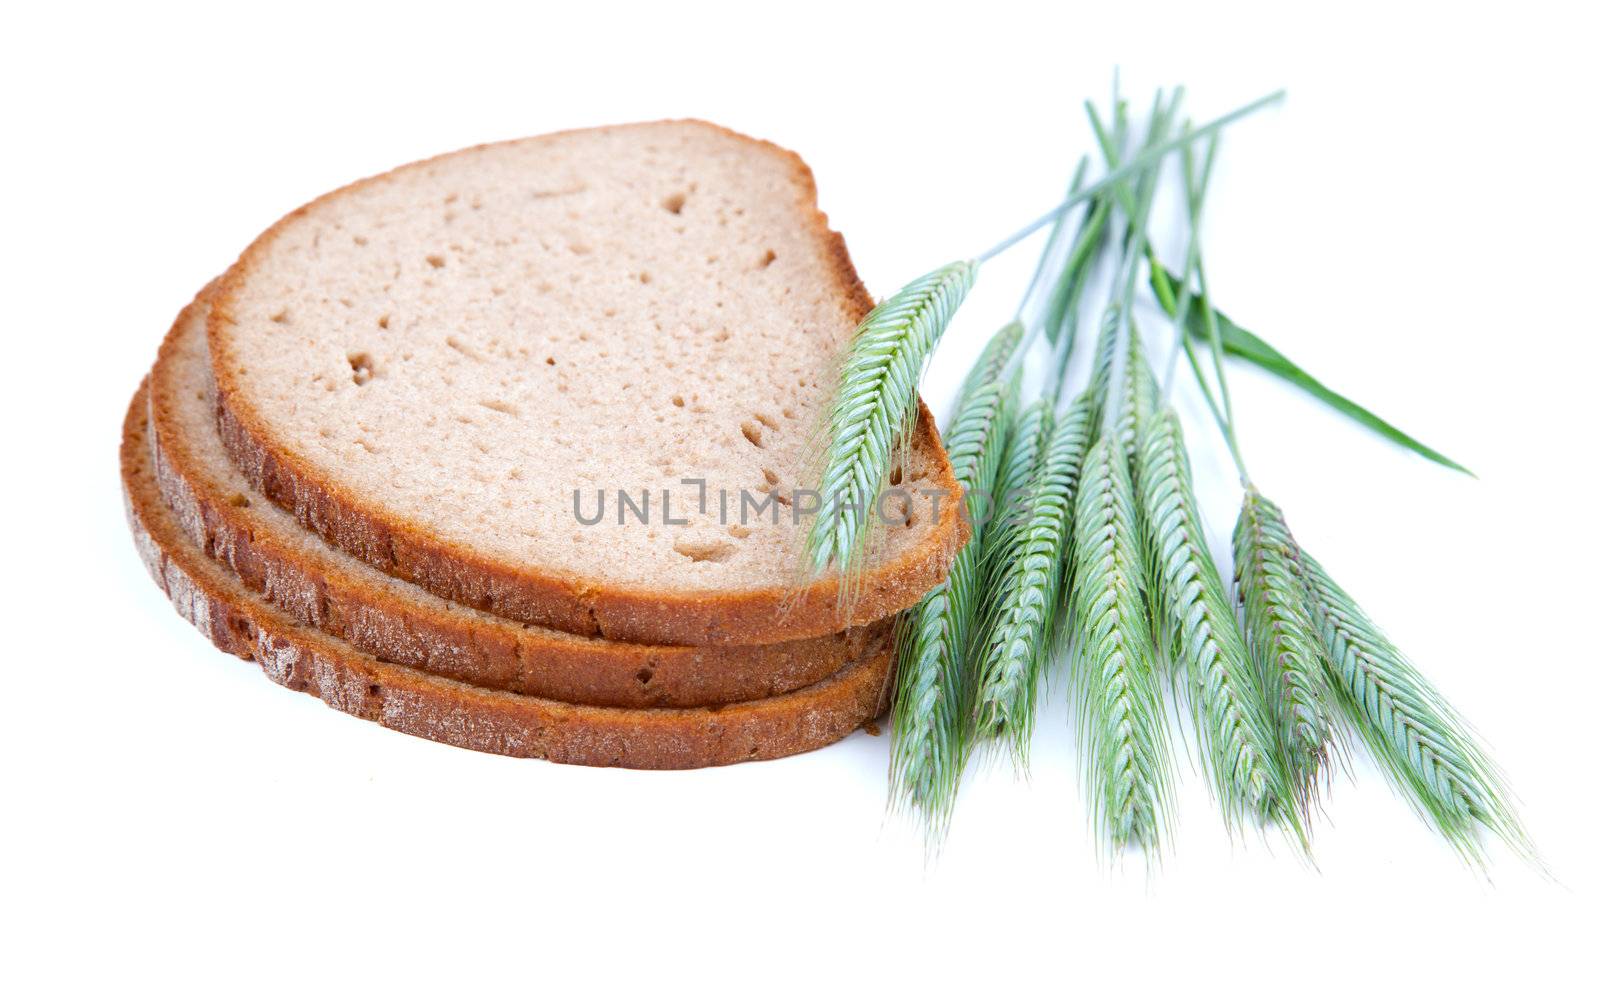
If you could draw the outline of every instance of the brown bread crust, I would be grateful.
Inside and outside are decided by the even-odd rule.
[[[751,700],[788,692],[822,680],[856,657],[883,627],[871,626],[833,635],[762,646],[702,647],[634,644],[531,627],[476,610],[416,602],[375,570],[351,567],[317,537],[295,526],[289,534],[265,497],[239,492],[237,482],[218,484],[214,469],[190,448],[196,437],[216,433],[186,427],[179,396],[193,393],[192,363],[182,367],[180,345],[189,344],[205,321],[204,293],[182,311],[163,343],[149,380],[149,423],[155,476],[162,496],[191,541],[232,570],[250,588],[296,620],[334,636],[377,658],[485,687],[582,704],[622,707],[694,707]]]
[[[831,576],[786,587],[703,593],[596,585],[479,555],[440,539],[425,527],[396,513],[375,513],[352,492],[325,478],[288,443],[278,441],[233,380],[239,360],[231,358],[228,341],[234,298],[256,263],[287,223],[327,201],[386,177],[379,175],[331,192],[284,217],[261,235],[218,282],[207,330],[216,382],[219,433],[236,466],[255,487],[333,545],[388,574],[416,584],[444,598],[511,619],[572,633],[639,642],[682,645],[735,645],[766,644],[825,635],[878,621],[912,605],[943,579],[969,532],[959,513],[960,490],[939,440],[932,414],[921,401],[914,440],[938,465],[932,475],[945,493],[938,521],[919,545],[865,571],[849,604],[841,604],[838,579]],[[874,305],[852,264],[843,240],[817,206],[813,173],[795,153],[763,143],[789,160],[797,182],[810,196],[810,227],[833,266],[838,293],[858,322]],[[414,169],[436,158],[395,169]]]
[[[404,733],[468,749],[582,765],[656,769],[685,769],[786,756],[829,745],[882,714],[890,692],[893,655],[885,644],[822,681],[788,694],[709,709],[632,709],[592,707],[485,688],[380,661],[314,629],[297,624],[249,591],[233,574],[193,545],[161,500],[151,468],[145,385],[141,386],[125,418],[121,455],[124,498],[136,545],[147,568],[178,610],[221,650],[257,662],[272,682],[320,697],[330,707]]]

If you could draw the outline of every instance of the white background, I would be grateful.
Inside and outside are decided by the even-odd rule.
[[[9,11],[2,34],[3,182],[5,653],[0,993],[14,1000],[155,990],[182,998],[344,994],[849,999],[892,992],[976,999],[1199,997],[1373,1000],[1415,996],[1558,998],[1590,993],[1595,917],[1595,366],[1594,26],[1533,3],[1486,12],[1269,4],[1254,9],[960,5],[783,4],[481,7],[452,2],[343,12],[324,5],[69,8],[41,3]],[[1553,879],[1501,854],[1486,882],[1461,865],[1361,761],[1335,785],[1310,868],[1279,846],[1229,842],[1197,778],[1185,784],[1177,846],[1155,874],[1096,861],[1059,697],[1044,707],[1030,780],[1001,769],[969,778],[945,853],[925,862],[917,831],[884,813],[887,735],[780,762],[672,775],[606,771],[502,759],[434,745],[335,714],[211,650],[147,582],[122,525],[114,457],[122,409],[175,311],[272,219],[322,191],[401,162],[472,143],[591,124],[693,114],[801,151],[869,287],[881,297],[923,270],[980,249],[1054,201],[1088,141],[1079,102],[1105,96],[1116,63],[1140,109],[1156,86],[1187,83],[1195,116],[1211,116],[1282,85],[1290,100],[1228,133],[1209,205],[1208,258],[1219,303],[1319,376],[1477,470],[1476,482],[1409,457],[1256,373],[1234,370],[1238,412],[1252,471],[1304,540],[1484,732],[1513,781]],[[940,408],[981,338],[1011,311],[1032,249],[997,261],[963,310],[925,386]],[[1217,440],[1183,390],[1203,499],[1219,554],[1238,501]],[[1146,333],[1164,352],[1168,330],[1150,319]]]

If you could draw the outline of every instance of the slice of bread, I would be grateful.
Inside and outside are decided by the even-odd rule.
[[[192,541],[226,565],[251,589],[300,622],[313,626],[379,658],[481,686],[584,704],[626,707],[693,707],[750,700],[788,692],[826,678],[856,656],[882,627],[856,628],[844,633],[765,646],[699,647],[634,644],[531,627],[442,600],[418,587],[385,575],[326,544],[257,492],[230,463],[216,431],[205,335],[205,294],[184,309],[164,341],[149,380],[150,426],[156,479],[164,499]]]
[[[958,516],[958,490],[926,407],[873,539],[855,603],[841,607],[837,578],[803,579],[803,550],[816,440],[844,347],[871,302],[817,203],[811,173],[794,154],[704,123],[670,122],[576,131],[480,147],[407,166],[334,192],[283,218],[258,239],[219,283],[208,331],[224,447],[250,482],[340,549],[444,597],[525,623],[624,640],[697,645],[766,643],[827,634],[905,609],[943,578],[967,531]],[[587,526],[603,491],[602,520]]]
[[[786,756],[831,744],[882,713],[889,693],[892,655],[882,644],[824,680],[786,695],[704,709],[637,709],[589,707],[479,687],[375,659],[320,631],[299,625],[246,588],[237,577],[194,545],[162,502],[152,471],[146,427],[147,393],[142,385],[125,418],[121,455],[125,503],[137,546],[146,567],[180,612],[222,650],[257,662],[272,682],[318,696],[331,707],[405,733],[469,749],[576,764],[654,769],[683,769]]]

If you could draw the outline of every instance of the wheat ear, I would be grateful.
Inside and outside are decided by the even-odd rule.
[[[1022,409],[1008,433],[995,486],[993,519],[1002,527],[1020,525],[1026,518],[1028,487],[1032,479],[1039,459],[1052,432],[1055,420],[1052,401],[1037,398]],[[985,595],[993,594],[993,582],[985,585]],[[986,561],[986,567],[992,566],[992,561]],[[992,554],[992,545],[985,550]]]
[[[1002,447],[1009,426],[1016,381],[1003,384],[996,380],[1020,340],[1023,327],[1015,322],[1001,329],[990,341],[965,383],[944,441],[953,470],[963,490],[972,536],[955,558],[948,577],[897,621],[897,668],[889,774],[891,804],[921,812],[936,840],[945,831],[970,744],[965,736],[970,716],[971,688],[963,658],[978,605],[982,576],[980,554]]]
[[[1160,406],[1160,389],[1143,350],[1139,333],[1130,318],[1122,389],[1114,435],[1122,451],[1131,477],[1136,485],[1142,435]]]
[[[836,565],[841,577],[841,596],[847,598],[877,497],[897,453],[910,435],[917,401],[917,383],[933,349],[975,279],[977,262],[963,261],[944,266],[910,283],[871,311],[855,331],[827,420],[827,448],[819,481],[822,508],[809,530],[806,551],[814,574]]]
[[[1280,754],[1290,773],[1302,814],[1308,821],[1317,791],[1318,779],[1328,765],[1334,741],[1333,698],[1329,690],[1328,669],[1296,558],[1294,543],[1278,507],[1251,487],[1247,488],[1233,536],[1236,601],[1241,612],[1245,634],[1263,689],[1274,711]]]
[[[1481,833],[1485,827],[1520,853],[1533,858],[1532,848],[1514,811],[1502,773],[1478,743],[1471,728],[1310,554],[1296,548],[1294,552],[1332,671],[1332,685],[1348,718],[1396,789],[1464,856],[1477,862],[1482,860]]]
[[[1146,575],[1139,531],[1139,515],[1123,449],[1113,438],[1103,438],[1089,451],[1074,519],[1072,609],[1076,640],[1073,686],[1081,764],[1097,830],[1107,846],[1158,849],[1170,821],[1172,781],[1171,758],[1150,627]]]
[[[1102,410],[1109,396],[1113,375],[1116,347],[1120,339],[1122,312],[1116,303],[1112,301],[1104,310],[1090,367],[1088,391],[1097,403],[1097,410]]]
[[[1039,678],[1051,646],[1069,546],[1072,510],[1083,462],[1094,429],[1092,402],[1084,394],[1053,422],[1024,493],[1025,504],[1018,522],[998,525],[989,595],[995,599],[983,620],[974,655],[978,685],[976,728],[981,737],[1007,739],[1017,763],[1025,763],[1034,720]]]
[[[1193,491],[1189,462],[1177,415],[1168,407],[1155,415],[1143,435],[1140,453],[1139,495],[1149,531],[1161,625],[1186,684],[1207,777],[1230,829],[1245,821],[1276,822],[1304,838],[1287,772],[1278,755],[1270,714],[1251,667],[1250,658],[1222,581],[1206,544]]]
[[[986,384],[997,382],[1012,368],[1010,364],[1024,338],[1026,328],[1020,320],[1013,320],[1000,328],[988,341],[964,379],[958,396],[957,411],[961,409],[961,404],[978,388]]]

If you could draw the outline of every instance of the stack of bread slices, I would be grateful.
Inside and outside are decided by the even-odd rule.
[[[143,561],[179,611],[223,650],[257,662],[271,680],[388,727],[466,748],[580,764],[680,769],[789,755],[835,741],[883,713],[892,683],[893,618],[941,580],[965,535],[950,468],[925,407],[848,591],[835,574],[806,575],[802,544],[817,500],[805,491],[840,354],[871,302],[818,207],[810,172],[794,154],[701,122],[669,122],[569,132],[471,149],[400,168],[331,193],[279,220],[179,315],[127,413],[120,455],[129,516]]]

